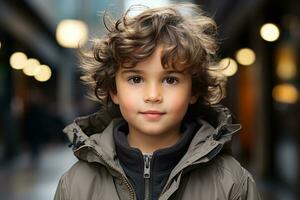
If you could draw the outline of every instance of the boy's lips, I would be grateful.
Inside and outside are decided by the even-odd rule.
[[[158,119],[165,114],[167,113],[159,111],[153,110],[149,110],[147,111],[143,111],[139,113],[141,114],[147,118],[150,119],[155,120],[153,119]]]
[[[153,110],[147,110],[149,111],[145,111],[139,112],[142,114],[166,114],[164,112]]]

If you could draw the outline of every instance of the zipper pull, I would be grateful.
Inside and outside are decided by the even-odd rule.
[[[144,155],[144,177],[145,179],[150,178],[150,167],[152,155]]]

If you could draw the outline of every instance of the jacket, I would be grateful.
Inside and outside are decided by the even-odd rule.
[[[194,136],[186,153],[181,159],[171,172],[165,185],[159,197],[159,200],[175,199],[181,199],[188,200],[192,199],[215,200],[259,200],[260,198],[254,181],[250,173],[245,169],[229,154],[223,153],[227,146],[230,142],[233,134],[237,132],[241,126],[238,124],[232,124],[232,117],[230,111],[224,107],[219,105],[212,107],[211,114],[212,117],[209,121],[202,118],[197,119],[200,128]],[[64,131],[72,143],[75,156],[79,159],[60,179],[54,198],[56,200],[94,200],[98,199],[109,200],[133,200],[137,198],[133,188],[125,174],[119,162],[114,143],[112,131],[115,124],[119,122],[118,118],[111,119],[106,112],[101,111],[90,116],[82,117],[77,119],[71,124],[66,127]]]
[[[120,163],[126,175],[133,187],[137,198],[137,200],[157,200],[171,172],[185,154],[196,132],[199,128],[196,122],[192,120],[191,121],[185,120],[182,123],[180,129],[181,137],[174,145],[158,149],[148,154],[143,153],[140,149],[132,147],[129,144],[127,138],[129,131],[128,123],[124,120],[119,124],[114,127],[113,135],[117,154]]]

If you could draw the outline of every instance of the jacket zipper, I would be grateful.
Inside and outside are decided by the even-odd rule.
[[[122,182],[124,182],[129,191],[130,195],[130,200],[134,200],[136,199],[135,197],[135,193],[126,177],[126,176],[121,173],[114,167],[110,164],[106,162],[102,155],[97,152],[93,147],[86,145],[87,146],[82,146],[82,147],[76,150],[77,151],[83,148],[83,147],[87,147],[91,149],[92,149],[93,152],[108,166],[115,171],[120,174],[122,178]]]
[[[151,170],[151,163],[152,155],[144,155],[144,176],[145,192],[145,198],[143,199],[147,200],[150,200],[150,186]]]

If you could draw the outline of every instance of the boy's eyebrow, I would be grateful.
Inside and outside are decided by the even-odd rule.
[[[121,71],[122,74],[127,73],[139,73],[139,74],[143,72],[141,70],[133,69],[124,69],[122,70]]]

